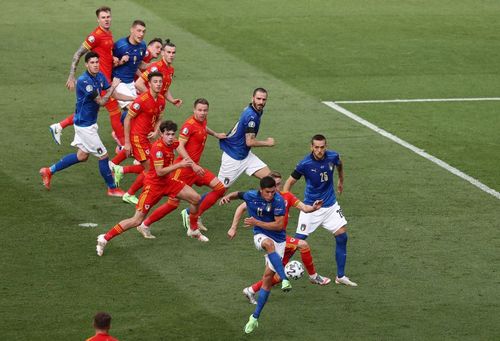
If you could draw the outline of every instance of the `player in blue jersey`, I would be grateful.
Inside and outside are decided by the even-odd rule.
[[[314,135],[311,141],[311,153],[298,163],[295,169],[286,182],[284,188],[284,192],[290,191],[293,185],[304,175],[306,183],[304,198],[304,204],[312,205],[317,200],[323,200],[323,207],[316,211],[311,213],[300,212],[295,238],[304,240],[320,226],[322,226],[334,235],[336,242],[335,258],[337,265],[337,276],[334,283],[350,286],[357,286],[357,284],[351,281],[345,274],[345,269],[347,250],[347,222],[339,205],[336,199],[334,184],[334,169],[337,168],[338,172],[338,184],[337,189],[340,195],[343,191],[343,182],[344,178],[343,165],[339,155],[336,151],[331,150],[327,150],[327,145],[326,138],[322,135]]]
[[[132,98],[115,94],[114,91],[120,82],[120,78],[114,78],[110,86],[102,72],[99,71],[99,55],[92,51],[85,54],[85,65],[87,69],[78,79],[76,83],[76,104],[74,122],[75,136],[71,145],[78,148],[77,153],[67,155],[51,166],[40,169],[40,173],[45,187],[50,191],[50,186],[51,178],[53,174],[77,163],[86,161],[90,153],[99,158],[99,170],[108,187],[108,195],[113,196],[123,196],[123,191],[118,188],[115,183],[108,164],[108,158],[107,151],[98,134],[97,116],[100,107],[106,104],[112,94],[116,99],[129,100]],[[101,96],[102,90],[106,90],[106,94]]]
[[[260,179],[270,174],[270,170],[268,166],[250,151],[252,147],[270,147],[274,146],[275,142],[273,138],[269,137],[265,140],[257,140],[256,136],[259,130],[261,119],[267,100],[268,91],[262,88],[256,88],[253,93],[252,101],[244,110],[241,114],[239,120],[228,134],[226,138],[219,141],[220,148],[223,152],[218,178],[223,183],[226,188],[230,187],[237,178],[244,172],[250,176],[254,176]]]
[[[135,86],[135,76],[140,67],[145,67],[146,64],[142,65],[147,50],[147,46],[143,40],[146,32],[146,24],[141,20],[134,20],[130,29],[130,36],[122,38],[115,42],[113,49],[113,55],[119,60],[118,65],[113,68],[113,77],[121,78],[121,82],[116,89],[117,93],[136,98],[137,94]],[[131,102],[125,101],[118,101],[121,108],[123,109]]]
[[[233,199],[241,199],[245,201],[249,217],[244,220],[246,226],[253,226],[254,240],[255,247],[259,250],[265,251],[266,266],[263,277],[263,283],[259,293],[256,308],[245,327],[245,333],[251,333],[258,325],[258,319],[263,308],[266,303],[272,287],[272,279],[277,272],[282,281],[282,290],[286,292],[292,288],[290,283],[286,277],[282,261],[286,244],[286,234],[284,224],[285,202],[282,196],[278,193],[275,180],[269,176],[265,176],[260,181],[260,189],[243,192],[233,192],[223,197],[220,202],[221,205],[229,203]]]

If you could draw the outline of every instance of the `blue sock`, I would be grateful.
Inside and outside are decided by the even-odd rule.
[[[286,274],[285,276],[284,268],[283,266],[281,257],[275,252],[273,252],[268,254],[268,258],[275,270],[278,274],[282,280],[287,279]]]
[[[335,237],[336,241],[335,260],[336,258],[337,268],[337,277],[342,278],[345,274],[345,268],[347,252],[347,243],[348,237],[346,232]]]
[[[120,121],[122,124],[123,126],[124,124],[124,120],[128,113],[128,108],[123,108],[121,114]]]
[[[205,193],[201,195],[201,200],[200,198],[199,204],[201,204],[201,203],[205,197],[206,197],[208,193]],[[187,214],[191,213],[190,212],[189,208],[190,207],[186,208]]]
[[[69,154],[60,159],[60,160],[51,166],[50,169],[51,173],[53,174],[66,168],[72,166],[72,165],[80,162],[77,157],[76,153],[72,154]]]
[[[116,185],[110,169],[109,166],[108,161],[109,163],[109,158],[107,157],[104,159],[99,160],[98,164],[99,166],[99,170],[101,175],[104,179],[109,189],[110,188],[116,188]]]
[[[264,290],[266,289],[261,288],[259,291],[259,292],[256,309],[255,310],[253,314],[253,317],[258,319],[263,308],[267,301],[270,291]]]
[[[306,240],[308,236],[309,235],[299,234],[301,233],[296,233],[295,236],[296,239]]]

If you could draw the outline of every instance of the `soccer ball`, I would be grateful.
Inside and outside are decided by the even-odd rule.
[[[301,278],[304,273],[304,269],[302,265],[299,261],[293,260],[286,264],[285,269],[285,273],[288,278],[288,279],[292,279],[296,280],[300,278]]]

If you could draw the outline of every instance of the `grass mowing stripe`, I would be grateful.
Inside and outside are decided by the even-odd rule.
[[[487,193],[499,199],[500,199],[500,193],[487,186],[476,179],[466,174],[443,161],[427,153],[423,150],[382,129],[358,116],[348,110],[333,102],[324,101],[323,103],[342,114],[352,119],[376,132],[385,137],[397,143],[445,169],[455,175],[465,180]]]

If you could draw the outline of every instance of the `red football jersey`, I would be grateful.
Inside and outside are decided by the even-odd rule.
[[[185,148],[187,152],[190,157],[195,163],[199,163],[202,153],[204,149],[207,136],[207,119],[202,122],[195,119],[194,116],[192,116],[186,120],[181,129],[179,136],[179,140],[186,141]],[[178,159],[182,159],[181,157]]]
[[[163,74],[163,84],[161,92],[164,96],[169,88],[171,84],[174,73],[174,68],[166,64],[163,59],[160,60],[152,64],[142,73],[141,78],[145,81],[146,87],[150,88],[149,87],[148,78],[149,73],[158,71]]]
[[[117,339],[113,337],[106,333],[98,333],[92,337],[87,339],[86,341],[118,341]]]
[[[112,71],[113,63],[113,45],[114,45],[112,33],[111,31],[104,31],[99,25],[93,32],[89,34],[84,42],[83,41],[83,46],[89,50],[96,52],[99,56],[100,71],[104,74],[109,82],[111,82]]]
[[[165,176],[160,176],[156,173],[155,166],[166,167],[170,166],[173,163],[175,156],[174,150],[179,146],[179,142],[175,141],[172,145],[167,145],[163,142],[162,138],[160,138],[153,143],[150,152],[150,167],[146,175],[144,182],[147,185],[167,185],[169,178],[169,174],[163,175]]]
[[[128,114],[132,117],[130,131],[131,135],[139,135],[146,136],[155,129],[155,126],[161,114],[165,107],[165,97],[159,94],[155,101],[149,90],[139,96],[130,104]]]
[[[289,209],[294,206],[298,205],[300,201],[295,195],[290,192],[280,192],[280,193],[285,201],[286,206],[285,210],[284,219],[284,229],[286,229],[288,223],[289,215]]]
[[[146,50],[145,54],[142,61],[143,62],[147,64],[150,63],[153,58],[152,54],[148,51],[150,50]]]

